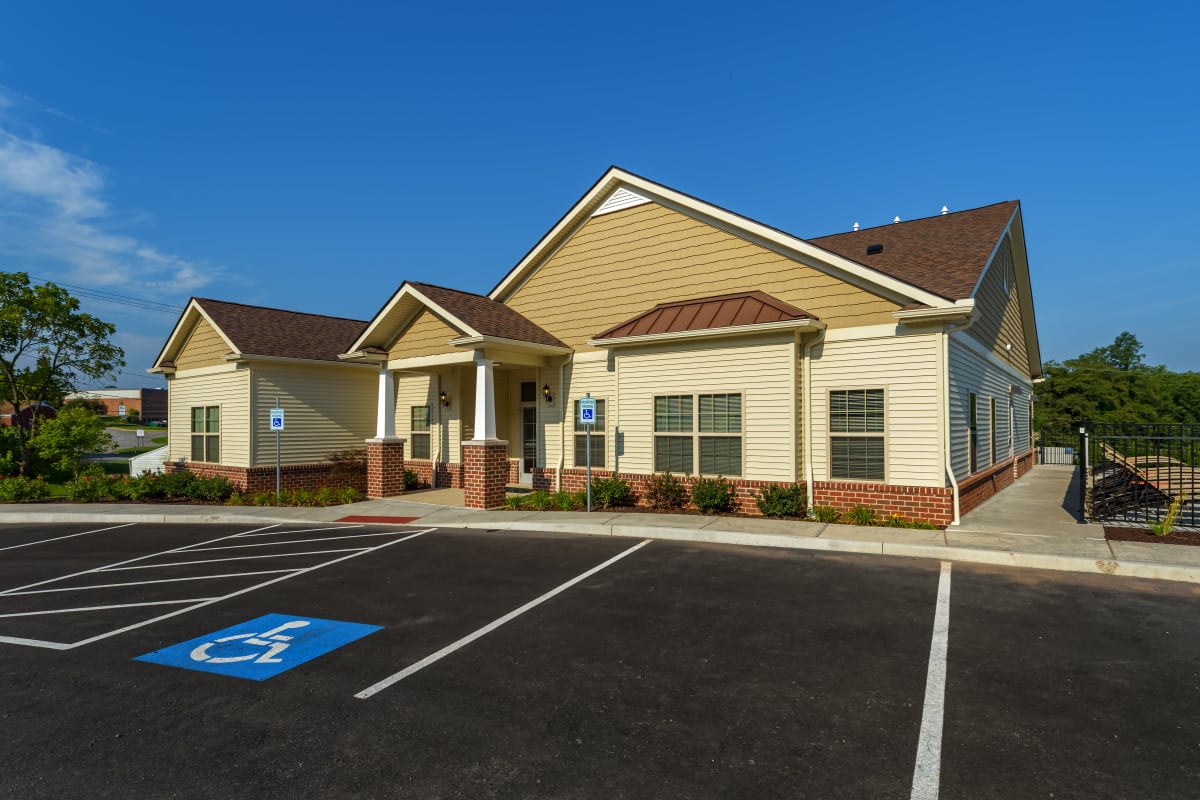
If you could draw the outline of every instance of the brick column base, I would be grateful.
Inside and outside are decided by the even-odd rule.
[[[507,442],[499,440],[463,441],[465,504],[466,508],[487,509],[504,506],[508,474]]]
[[[404,490],[404,480],[403,475],[405,467],[404,452],[405,439],[401,438],[379,438],[367,440],[367,498],[378,499],[401,494]]]

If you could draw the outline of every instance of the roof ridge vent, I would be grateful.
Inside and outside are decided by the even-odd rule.
[[[947,215],[949,212],[948,207],[944,204],[941,210],[941,215]]]

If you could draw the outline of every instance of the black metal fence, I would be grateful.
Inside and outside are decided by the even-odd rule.
[[[1079,426],[1079,452],[1087,454],[1083,513],[1089,520],[1143,528],[1163,521],[1173,513],[1175,525],[1182,528],[1200,528],[1200,505],[1195,498],[1200,487],[1200,425],[1178,424],[1084,423]]]
[[[1035,433],[1035,446],[1037,450],[1037,464],[1066,465],[1079,464],[1078,451],[1080,440],[1079,427],[1073,426],[1045,425]]]

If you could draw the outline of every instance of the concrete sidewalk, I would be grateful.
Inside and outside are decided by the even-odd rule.
[[[535,531],[661,539],[900,556],[1192,582],[1200,584],[1200,547],[1106,541],[1101,526],[1082,524],[1070,513],[1071,468],[1040,467],[963,519],[962,523],[945,531],[910,530],[770,519],[610,511],[582,512],[481,511],[401,499],[376,500],[326,508],[294,508],[132,504],[28,504],[0,506],[0,523],[234,522],[250,524],[336,522],[347,517],[379,518],[384,522],[491,530]]]

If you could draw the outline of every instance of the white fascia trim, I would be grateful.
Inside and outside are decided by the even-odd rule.
[[[423,369],[462,364],[474,364],[474,351],[464,351],[455,353],[393,359],[386,362],[386,368],[390,370],[409,371],[419,371]]]
[[[959,301],[949,308],[926,308],[894,311],[891,315],[902,322],[931,322],[940,320],[955,321],[965,318],[969,318],[973,315],[975,308],[975,302],[973,298]]]
[[[675,210],[686,210],[740,231],[821,264],[826,264],[857,279],[866,284],[884,289],[890,293],[935,307],[945,307],[951,301],[881,273],[804,241],[650,181],[638,177],[614,167],[590,190],[510,273],[489,296],[494,299],[504,294],[518,281],[522,279],[527,269],[542,258],[545,245],[556,240],[567,229],[575,225],[582,214],[589,215],[601,197],[623,184],[651,199]]]
[[[763,323],[656,334],[651,334],[588,340],[587,344],[594,347],[607,348],[689,339],[740,336],[783,331],[797,331],[801,333],[826,329],[826,324],[817,320],[805,319],[767,323]]]
[[[958,330],[950,333],[949,341],[962,347],[977,356],[983,358],[991,365],[1005,372],[1017,383],[1029,386],[1032,391],[1033,380],[1028,375],[1024,375],[1011,365],[1004,361],[964,332],[960,336]]]
[[[901,336],[898,324],[882,324],[878,325],[860,326],[842,328],[828,329],[823,340],[829,342],[847,341],[886,338],[893,338]]]
[[[198,322],[193,319],[193,313],[206,321],[211,325],[231,351],[238,350],[220,327],[211,319],[193,297],[189,302],[169,336],[155,363],[164,360],[173,361],[183,343],[175,341],[183,335],[186,326],[189,334]],[[171,357],[167,357],[168,353],[172,353]]]
[[[352,361],[377,365],[386,361],[388,357],[388,353],[367,353],[361,350],[339,354],[336,358],[347,363]]]
[[[305,359],[301,358],[235,353],[223,357],[226,361],[238,364],[250,365],[261,362],[289,364],[320,367],[320,366],[333,367],[360,367],[369,366],[378,368],[375,364],[360,362],[331,361],[320,359]]]
[[[458,347],[471,347],[475,349],[490,345],[508,347],[516,349],[558,355],[563,355],[572,352],[570,347],[540,344],[500,337],[481,335],[477,334],[450,340],[448,344]]]
[[[392,297],[384,307],[371,321],[363,332],[348,349],[346,353],[352,353],[362,349],[381,323],[395,308],[398,303],[405,298],[412,297],[431,310],[435,311],[440,317],[453,320],[470,335],[479,335],[455,315],[449,314],[446,310],[406,283]]]

